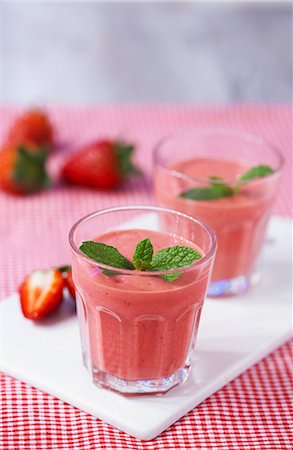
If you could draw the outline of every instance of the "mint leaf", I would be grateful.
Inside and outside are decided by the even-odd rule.
[[[94,260],[101,263],[114,267],[123,269],[134,270],[132,263],[118,251],[115,247],[107,245],[103,243],[91,241],[84,241],[79,248],[85,255]]]
[[[173,273],[160,275],[160,278],[163,278],[165,281],[170,282],[174,281],[180,277],[180,274],[181,276],[183,272],[175,272],[177,273]]]
[[[135,268],[135,269],[143,271],[149,269],[153,254],[153,247],[149,238],[143,240],[138,243],[134,254],[133,257],[133,264]]]
[[[211,181],[211,187],[204,187],[192,188],[180,194],[179,197],[189,199],[200,201],[209,200],[214,200],[226,197],[234,196],[234,191],[231,187],[224,183],[220,182],[214,183]],[[216,177],[210,177],[211,180],[220,180]]]
[[[222,178],[214,176],[209,177],[211,186],[207,187],[200,187],[192,188],[188,190],[181,193],[178,197],[200,201],[210,200],[214,200],[235,195],[239,192],[240,184],[241,183],[237,182],[234,188],[221,181]],[[252,179],[257,178],[264,177],[275,172],[270,166],[264,165],[260,165],[253,167],[239,177],[239,181]]]
[[[270,174],[274,173],[274,170],[270,167],[266,165],[261,165],[253,167],[239,177],[240,180],[248,180],[256,178],[265,177]]]
[[[166,270],[175,269],[187,266],[194,262],[196,260],[201,258],[201,256],[198,252],[191,248],[183,246],[175,246],[173,247],[166,248],[157,252],[152,259],[150,269],[153,271],[162,271]],[[183,272],[179,272],[170,274],[162,275],[160,276],[167,281],[172,281],[178,278]]]
[[[195,250],[189,247],[181,246],[173,246],[175,247],[170,247],[160,250],[156,253],[152,259],[151,264],[151,270],[155,270],[160,271],[174,269],[190,265],[194,261],[201,258],[201,255]]]

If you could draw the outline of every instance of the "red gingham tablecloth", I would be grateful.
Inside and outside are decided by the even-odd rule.
[[[70,188],[57,183],[53,189],[30,197],[21,198],[0,194],[0,216],[1,256],[0,263],[1,285],[1,299],[15,291],[23,276],[32,269],[62,264],[69,260],[67,237],[69,229],[75,220],[94,210],[115,205],[153,203],[151,188],[151,152],[158,139],[169,132],[190,127],[230,127],[247,131],[265,137],[280,148],[287,162],[275,212],[282,215],[292,215],[291,207],[292,177],[291,173],[292,139],[292,106],[237,106],[210,108],[198,108],[190,106],[161,106],[157,105],[141,106],[128,105],[78,108],[56,106],[47,108],[58,131],[59,150],[52,157],[50,170],[55,175],[66,155],[72,149],[97,137],[121,137],[133,141],[137,146],[137,163],[144,169],[145,177],[139,180],[133,180],[121,190],[114,192],[98,192],[80,188]],[[154,440],[149,442],[142,442],[63,402],[6,375],[1,376],[2,407],[0,448],[4,450],[121,449],[242,449],[282,449],[292,449],[290,402],[292,398],[292,347],[287,343],[208,399]],[[0,111],[0,132],[2,139],[8,126],[18,112],[18,108],[2,107]]]

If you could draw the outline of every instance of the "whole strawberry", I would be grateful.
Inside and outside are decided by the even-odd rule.
[[[8,133],[7,140],[7,144],[13,146],[22,144],[25,142],[30,142],[38,146],[45,146],[50,147],[53,142],[53,128],[51,123],[48,117],[45,112],[40,109],[33,109],[27,111],[18,117],[13,124]]]
[[[100,140],[86,146],[73,155],[73,156],[65,165],[62,173],[65,180],[70,183],[96,188],[107,189],[114,188],[130,176],[139,173],[132,163],[131,157],[134,150],[133,146],[120,141]]]
[[[30,143],[27,143],[22,146],[7,146],[0,150],[0,189],[13,194],[29,194],[46,187],[49,185],[49,178],[47,174],[45,165],[48,154],[47,150],[39,148]]]

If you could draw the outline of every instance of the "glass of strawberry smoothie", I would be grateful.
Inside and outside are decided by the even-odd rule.
[[[190,130],[168,136],[157,145],[154,154],[154,181],[156,197],[158,204],[196,217],[208,224],[215,231],[218,241],[218,249],[208,295],[213,297],[230,296],[240,294],[257,281],[260,276],[256,268],[262,246],[269,217],[276,194],[283,162],[281,155],[274,147],[260,138],[237,131],[219,130]]]
[[[72,255],[72,274],[77,293],[77,306],[80,328],[84,364],[90,373],[94,383],[101,387],[112,390],[124,395],[151,394],[161,394],[186,380],[190,369],[191,359],[202,308],[210,277],[217,247],[216,238],[210,228],[198,220],[183,213],[159,207],[135,206],[126,206],[102,210],[91,214],[78,221],[71,229],[69,238]],[[155,255],[162,249],[177,246],[188,247],[200,255],[192,264],[175,269],[154,271],[148,270],[124,269],[98,262],[86,255],[80,250],[81,244],[87,241],[102,243],[114,247],[131,262],[138,242],[148,239],[151,241]]]

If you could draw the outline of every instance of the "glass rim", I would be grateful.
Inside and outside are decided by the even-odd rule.
[[[278,158],[278,165],[274,172],[263,177],[245,180],[245,185],[262,182],[266,179],[277,176],[280,172],[284,164],[284,159],[278,148],[265,139],[259,136],[239,130],[224,128],[189,128],[170,133],[159,140],[156,145],[153,152],[153,160],[155,164],[159,165],[172,174],[172,175],[185,180],[192,181],[198,181],[202,183],[210,184],[210,178],[202,178],[188,175],[178,170],[169,167],[161,162],[159,156],[159,152],[163,144],[164,144],[174,138],[188,135],[194,133],[195,136],[202,137],[206,136],[211,137],[215,136],[236,138],[262,146],[266,147]],[[213,180],[213,184],[229,183],[234,184],[237,180],[222,179],[224,180]]]
[[[182,212],[158,206],[132,205],[125,206],[119,206],[101,209],[88,214],[84,216],[72,225],[69,234],[69,240],[70,246],[74,253],[86,261],[103,269],[106,269],[118,272],[121,274],[143,276],[165,275],[184,271],[184,272],[192,270],[196,267],[201,266],[209,262],[213,257],[217,248],[217,239],[213,230],[205,223],[200,220]],[[74,236],[79,226],[87,222],[93,218],[112,212],[133,211],[135,210],[140,210],[148,212],[163,212],[185,218],[200,226],[206,230],[211,240],[211,244],[210,249],[206,255],[189,265],[179,268],[160,271],[142,271],[126,269],[122,269],[104,264],[96,261],[90,258],[80,251],[74,241]]]

